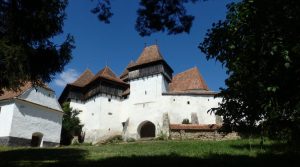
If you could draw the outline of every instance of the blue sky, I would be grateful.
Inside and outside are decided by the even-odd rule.
[[[173,69],[175,74],[186,70],[195,66],[197,66],[208,86],[211,90],[218,91],[220,87],[225,87],[224,81],[227,77],[224,69],[221,64],[213,60],[207,61],[204,55],[197,47],[204,38],[206,31],[211,27],[212,23],[225,18],[226,10],[226,5],[233,0],[210,0],[203,2],[198,2],[194,4],[187,5],[188,13],[195,16],[194,23],[189,34],[171,35],[164,33],[157,33],[153,34],[149,37],[140,37],[134,28],[136,16],[136,11],[138,7],[138,0],[112,0],[112,10],[114,14],[109,25],[99,22],[96,16],[89,11],[96,5],[96,1],[84,0],[70,0],[67,9],[67,16],[64,26],[64,33],[54,39],[55,43],[60,43],[65,37],[68,32],[75,37],[76,47],[73,51],[73,59],[65,68],[64,72],[56,75],[50,85],[55,91],[58,98],[66,83],[74,81],[84,70],[88,68],[96,73],[107,64],[118,76],[122,73],[124,69],[131,60],[136,60],[142,51],[146,42],[147,46],[157,43],[164,58]]]

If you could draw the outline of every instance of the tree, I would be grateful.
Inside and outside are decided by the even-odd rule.
[[[274,137],[287,139],[293,141],[299,142],[300,122],[300,34],[300,1],[294,0],[287,1],[283,0],[243,0],[243,1],[229,4],[226,19],[213,24],[213,26],[207,33],[206,37],[199,47],[207,56],[207,59],[214,59],[222,63],[225,67],[229,76],[225,82],[227,87],[221,89],[219,96],[224,98],[219,108],[212,109],[218,115],[223,116],[225,126],[236,129],[248,129],[263,125],[268,128],[268,134]]]
[[[25,82],[30,81],[34,84],[41,84],[45,82],[50,82],[53,76],[58,72],[62,72],[65,66],[71,59],[71,52],[74,47],[74,40],[72,36],[68,35],[64,42],[59,45],[52,42],[52,38],[62,33],[63,22],[66,16],[65,9],[69,0],[0,0],[0,75],[0,94],[4,89],[9,90],[16,90]],[[199,0],[141,0],[135,27],[141,36],[145,36],[150,35],[155,32],[166,31],[170,34],[189,33],[194,17],[188,14],[184,5],[190,2],[194,3]],[[99,0],[96,7],[91,11],[98,15],[99,20],[105,23],[109,23],[112,16],[110,0]]]
[[[69,35],[61,45],[54,44],[51,39],[62,32],[62,28],[65,17],[65,9],[68,2],[67,0],[0,0],[0,77],[0,94],[3,89],[17,89],[26,81],[30,81],[35,84],[40,84],[44,82],[49,82],[56,72],[61,72],[66,64],[71,60],[71,52],[74,47],[73,37]]]
[[[70,145],[72,140],[74,136],[80,136],[81,132],[81,130],[83,126],[80,122],[79,118],[77,117],[79,113],[79,111],[78,110],[74,110],[70,107],[70,103],[68,102],[64,102],[62,108],[64,113],[63,118],[62,124],[61,139],[61,144],[64,145]]]
[[[195,16],[188,15],[186,9],[184,5],[190,2],[194,3],[199,0],[140,0],[140,7],[137,11],[138,16],[137,18],[135,27],[141,36],[148,36],[156,32],[164,32],[166,29],[168,32],[168,34],[189,33],[191,26]],[[111,11],[111,5],[110,0],[99,0],[97,5],[92,11],[92,13],[97,14],[100,21],[106,23],[110,23],[110,18],[114,15]]]

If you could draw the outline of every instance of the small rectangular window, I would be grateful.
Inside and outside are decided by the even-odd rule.
[[[111,99],[109,97],[108,102],[111,102]]]

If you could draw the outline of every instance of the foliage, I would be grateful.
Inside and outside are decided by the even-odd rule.
[[[162,131],[160,131],[160,132],[155,139],[158,140],[168,140],[168,135]]]
[[[57,72],[61,72],[66,64],[71,60],[71,52],[74,47],[73,45],[74,41],[72,36],[68,35],[64,42],[59,45],[52,43],[51,39],[62,32],[62,28],[65,17],[65,9],[68,2],[67,0],[0,0],[0,77],[0,91],[4,89],[18,89],[24,82],[29,80],[36,84],[41,84],[42,82],[49,82],[52,76]]]
[[[62,123],[61,140],[61,144],[64,145],[70,145],[73,138],[73,136],[80,136],[81,134],[81,130],[83,126],[80,122],[79,118],[77,117],[79,113],[79,111],[78,110],[74,110],[70,107],[70,103],[68,102],[64,102],[62,108],[64,113]]]
[[[207,59],[214,59],[222,63],[225,67],[229,76],[225,81],[227,88],[222,88],[218,96],[224,98],[219,108],[212,109],[218,115],[223,116],[225,126],[229,127],[229,129],[236,129],[250,131],[254,127],[268,128],[268,135],[275,137],[281,137],[299,142],[300,122],[300,41],[300,1],[294,0],[289,1],[281,0],[244,0],[239,2],[229,4],[226,19],[213,24],[213,26],[207,33],[206,37],[199,47],[207,55]]]
[[[119,143],[123,141],[122,135],[114,135],[112,136],[111,136],[104,140],[97,143],[95,144],[98,145],[104,144],[115,143]]]
[[[189,119],[185,118],[184,120],[183,118],[182,124],[190,124]]]
[[[127,138],[126,141],[127,142],[135,142],[136,140],[136,139],[129,137],[131,138]]]
[[[190,2],[194,3],[199,0],[150,0],[152,1],[146,0],[140,0],[140,6],[137,12],[138,16],[136,20],[136,24],[135,27],[141,36],[148,36],[156,32],[163,32],[167,29],[168,34],[189,33],[192,23],[194,19],[194,16],[188,15],[186,10],[185,5]],[[92,13],[97,14],[100,21],[106,23],[110,23],[110,18],[114,15],[111,11],[111,5],[110,0],[99,0],[97,5],[93,10],[92,8]]]

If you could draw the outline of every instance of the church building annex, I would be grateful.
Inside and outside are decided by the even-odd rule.
[[[67,84],[62,93],[59,99],[60,103],[69,101],[72,108],[80,111],[79,117],[84,126],[82,131],[85,135],[85,142],[94,142],[116,135],[122,135],[125,139],[132,138],[137,139],[151,137],[157,137],[162,134],[169,136],[169,131],[172,126],[181,124],[185,121],[203,126],[220,124],[219,119],[212,113],[207,112],[210,108],[217,107],[221,99],[219,98],[214,98],[215,92],[210,91],[199,71],[196,67],[192,68],[173,76],[173,70],[164,59],[157,45],[153,45],[144,48],[141,54],[136,61],[130,62],[124,71],[119,77],[115,75],[111,69],[107,66],[94,75],[88,68],[75,82]]]

